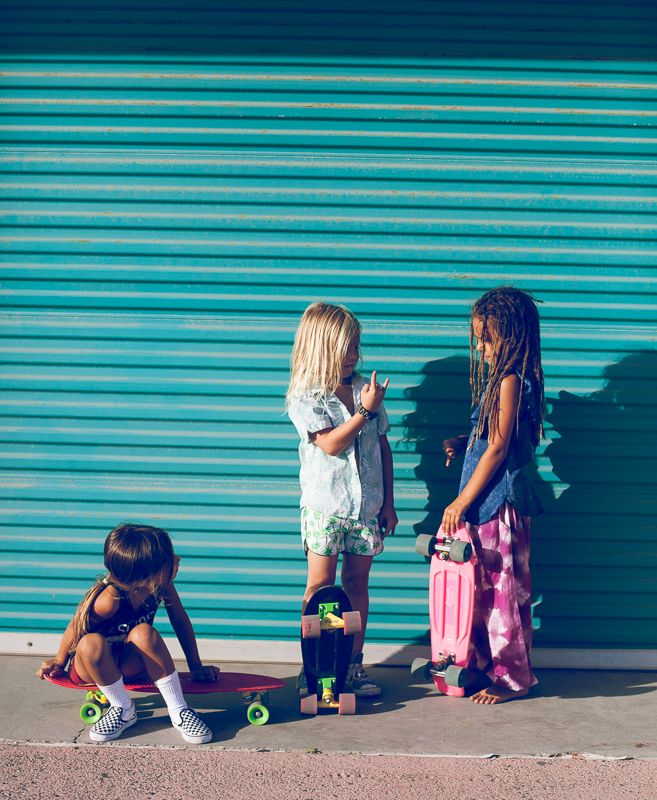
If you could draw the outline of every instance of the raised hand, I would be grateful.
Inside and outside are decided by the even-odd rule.
[[[389,378],[386,379],[382,386],[378,384],[376,379],[377,375],[376,369],[372,373],[370,383],[366,383],[363,387],[361,393],[361,402],[366,411],[375,412],[382,402],[389,384]]]

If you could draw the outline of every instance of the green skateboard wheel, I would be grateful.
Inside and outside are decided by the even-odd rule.
[[[449,557],[451,561],[458,562],[468,562],[472,555],[472,546],[470,543],[455,539],[452,543],[449,550]]]
[[[269,718],[269,711],[265,705],[256,702],[250,705],[247,710],[247,718],[250,724],[258,726],[266,724]]]
[[[425,681],[429,681],[431,677],[430,668],[431,670],[431,662],[424,658],[417,658],[412,661],[410,671],[414,678]]]
[[[92,701],[84,703],[80,710],[80,719],[86,724],[93,724],[99,721],[102,716],[102,706],[97,702],[93,700]]]
[[[435,536],[428,534],[421,534],[416,537],[415,544],[415,549],[418,554],[429,557],[433,556],[435,552],[436,538]]]
[[[455,665],[451,665],[446,669],[444,677],[445,683],[449,686],[463,688],[467,681],[468,673],[467,669]]]

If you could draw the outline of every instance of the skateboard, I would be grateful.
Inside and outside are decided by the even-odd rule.
[[[348,596],[340,586],[330,585],[321,588],[315,592],[309,601],[301,619],[301,646],[304,671],[307,683],[308,695],[300,698],[300,710],[302,714],[315,715],[319,709],[337,709],[340,715],[356,713],[356,696],[343,690],[352,652],[353,634],[361,629],[360,611],[353,611]]]
[[[415,659],[411,668],[414,674],[433,679],[438,690],[446,695],[463,697],[469,676],[467,666],[469,657],[475,590],[473,551],[472,541],[465,527],[460,527],[452,537],[443,535],[441,531],[435,536],[419,535],[416,541],[416,549],[420,554],[431,557],[429,589],[431,660]]]
[[[227,692],[240,692],[244,701],[247,705],[247,720],[252,724],[258,726],[266,724],[269,718],[268,699],[268,691],[283,688],[284,682],[276,678],[263,675],[221,672],[215,682],[203,682],[193,681],[189,673],[179,672],[183,694],[203,694]],[[64,676],[52,677],[45,675],[46,680],[53,684],[86,692],[86,699],[80,710],[80,719],[87,724],[92,724],[101,719],[104,709],[110,705],[100,690],[94,684],[80,685],[72,682],[67,672]],[[133,682],[125,681],[125,688],[130,691],[153,694],[159,694],[157,687],[151,682]]]

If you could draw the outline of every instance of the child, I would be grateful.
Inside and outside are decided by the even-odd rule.
[[[153,527],[123,524],[110,532],[104,545],[104,562],[108,574],[88,591],[64,633],[56,656],[43,662],[36,674],[42,679],[46,676],[63,676],[68,661],[70,679],[79,685],[96,684],[110,702],[109,711],[89,730],[91,740],[102,742],[115,739],[137,722],[135,708],[125,688],[124,679],[133,679],[146,673],[162,694],[174,726],[188,743],[206,743],[213,737],[210,729],[185,702],[178,674],[163,639],[152,625],[159,603],[163,602],[186,657],[193,679],[200,681],[215,681],[220,670],[213,666],[204,667],[200,660],[193,628],[173,583],[180,559],[175,555],[169,535],[163,530]]]
[[[359,696],[377,696],[382,689],[364,670],[362,652],[369,604],[368,583],[372,559],[383,550],[383,539],[394,532],[398,519],[394,508],[391,448],[385,435],[389,429],[388,418],[382,402],[390,380],[378,385],[375,371],[368,382],[355,371],[358,363],[361,327],[354,315],[345,307],[316,302],[305,310],[297,331],[291,361],[291,378],[287,395],[288,413],[299,434],[302,539],[308,562],[308,573],[303,608],[317,588],[335,583],[338,556],[343,553],[341,581],[354,609],[361,613],[362,630],[354,636],[352,661],[347,675],[347,689]],[[306,690],[303,670],[299,679],[300,692]]]
[[[473,305],[471,317],[470,373],[474,410],[471,435],[446,439],[443,444],[448,466],[459,451],[465,451],[459,495],[444,511],[441,528],[447,534],[454,533],[464,519],[473,540],[476,554],[476,595],[472,634],[474,667],[488,675],[492,685],[472,695],[474,703],[495,704],[524,696],[537,681],[531,669],[530,657],[532,630],[530,599],[529,545],[530,517],[542,510],[525,472],[531,463],[541,434],[544,404],[543,375],[541,364],[539,319],[535,300],[524,292],[508,285],[488,291]],[[472,353],[475,341],[478,358]]]

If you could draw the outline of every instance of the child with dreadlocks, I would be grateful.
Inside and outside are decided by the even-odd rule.
[[[510,286],[502,286],[487,292],[472,306],[470,336],[470,374],[474,411],[471,417],[472,430],[469,435],[453,437],[442,442],[448,466],[458,452],[465,451],[459,495],[444,511],[441,528],[445,534],[453,534],[464,520],[474,543],[476,593],[473,623],[471,666],[487,675],[492,683],[470,698],[478,704],[495,704],[524,696],[537,681],[531,669],[530,657],[532,630],[530,598],[531,588],[529,561],[531,517],[542,509],[526,473],[541,435],[544,404],[543,375],[541,363],[539,318],[535,300],[527,293]]]

